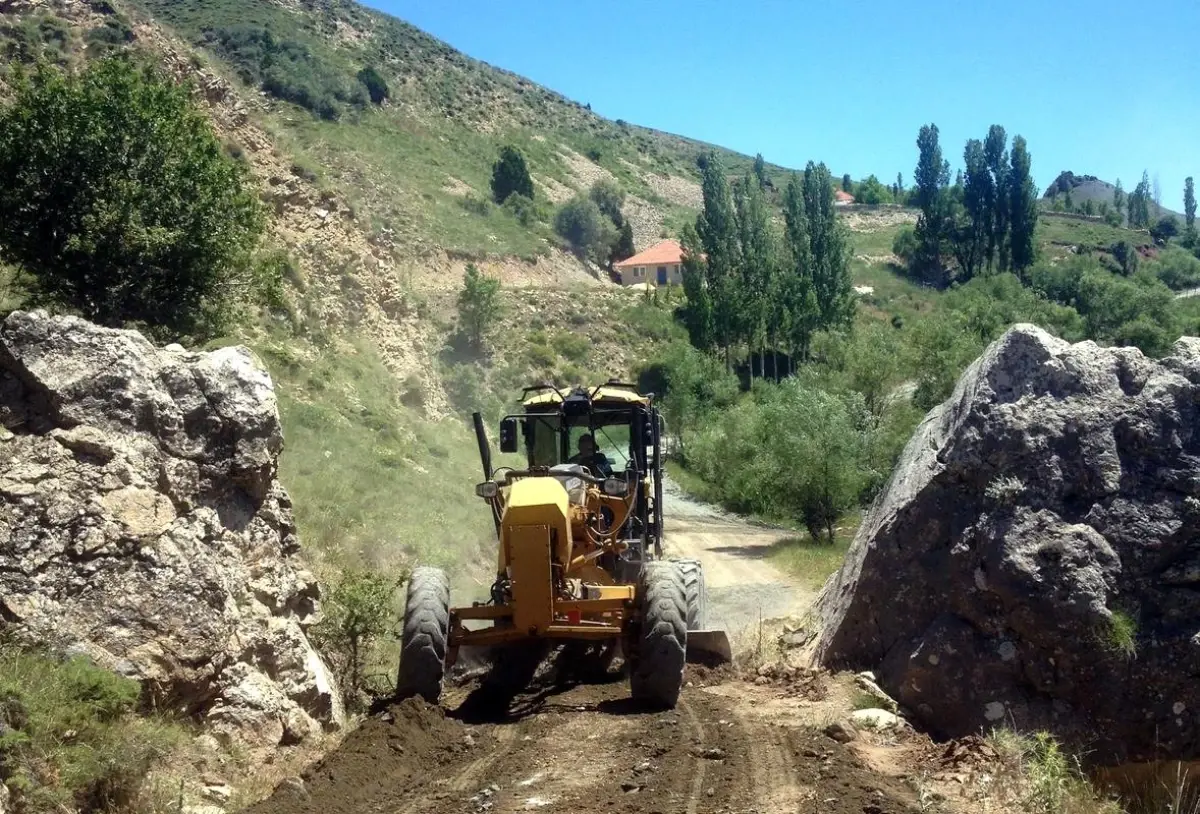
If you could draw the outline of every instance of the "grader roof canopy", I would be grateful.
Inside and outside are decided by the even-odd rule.
[[[521,405],[528,410],[556,409],[565,402],[572,399],[587,399],[597,406],[650,405],[652,397],[639,393],[635,385],[622,383],[615,380],[610,381],[590,390],[580,387],[570,391],[563,391],[549,384],[537,385],[525,388],[525,397]]]

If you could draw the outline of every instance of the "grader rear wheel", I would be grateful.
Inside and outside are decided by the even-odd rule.
[[[631,692],[635,701],[658,707],[675,708],[682,687],[687,645],[687,600],[683,570],[677,562],[655,561],[644,564],[639,580],[638,594],[641,622],[636,644],[637,656],[631,675]]]
[[[436,704],[441,694],[449,633],[449,584],[446,574],[440,569],[429,567],[416,567],[409,578],[402,636],[402,645],[397,684],[397,697],[420,696],[429,703]]]
[[[702,564],[697,560],[688,559],[676,561],[682,573],[687,607],[686,617],[687,629],[691,631],[704,629],[707,625],[707,593]]]

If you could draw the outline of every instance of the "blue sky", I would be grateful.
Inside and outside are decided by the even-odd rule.
[[[872,172],[889,184],[900,170],[908,186],[916,160],[915,135],[923,122],[937,123],[945,155],[957,166],[966,138],[983,136],[993,122],[1028,139],[1036,182],[1042,190],[1063,170],[1090,174],[1134,188],[1144,168],[1161,179],[1163,205],[1181,211],[1184,177],[1200,173],[1200,1],[1162,0],[1148,4],[1102,0],[1013,0],[1003,3],[970,0],[911,3],[856,0],[727,2],[491,0],[371,0],[370,5],[403,18],[473,57],[517,73],[591,106],[597,113],[707,141],[795,168],[812,158],[859,179]]]

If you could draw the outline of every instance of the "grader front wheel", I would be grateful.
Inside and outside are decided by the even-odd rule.
[[[402,646],[397,685],[397,696],[401,698],[416,695],[433,704],[438,702],[442,690],[449,633],[449,584],[446,574],[440,569],[429,567],[417,567],[412,572],[408,586],[402,637]]]
[[[632,696],[635,701],[658,707],[675,708],[682,687],[687,645],[687,599],[683,569],[675,562],[654,561],[644,564],[639,580],[638,597],[641,621],[637,642],[637,659],[630,678]]]

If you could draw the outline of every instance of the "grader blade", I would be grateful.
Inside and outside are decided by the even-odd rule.
[[[687,634],[686,647],[686,658],[688,662],[705,664],[713,666],[732,662],[732,649],[726,632],[722,630],[689,630]]]

